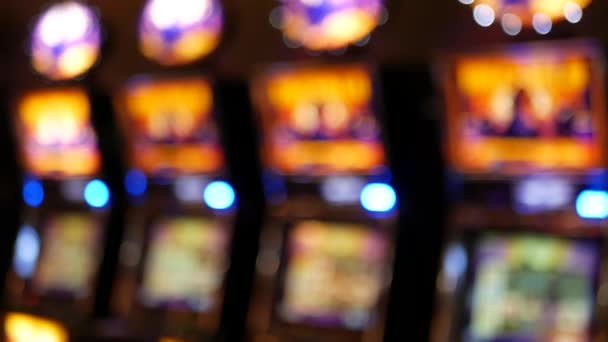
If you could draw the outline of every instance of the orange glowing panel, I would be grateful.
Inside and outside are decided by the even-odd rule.
[[[42,177],[64,177],[91,176],[99,172],[101,165],[101,160],[97,145],[97,139],[90,120],[91,110],[88,96],[83,90],[75,88],[37,91],[26,94],[18,101],[16,123],[17,135],[20,140],[21,153],[24,166],[27,171]]]
[[[452,166],[458,171],[475,174],[517,174],[539,170],[577,171],[604,166],[604,142],[605,132],[603,87],[601,77],[604,68],[594,49],[584,45],[574,45],[570,48],[519,46],[507,51],[457,56],[452,62],[445,82],[448,99],[448,138],[446,147]]]
[[[381,234],[361,225],[335,222],[301,221],[290,231],[288,243],[288,259],[283,297],[280,303],[279,310],[281,317],[287,321],[322,326],[331,326],[357,330],[365,328],[373,319],[373,310],[377,303],[384,288],[385,270],[388,259],[388,243]]]
[[[100,243],[102,236],[102,232],[98,217],[74,213],[52,216],[42,228],[43,236],[41,254],[33,280],[37,292],[44,294],[56,293],[69,294],[76,297],[82,297],[88,295],[94,281],[99,263],[100,251]]]
[[[349,173],[364,174],[372,173],[385,162],[384,151],[380,136],[380,128],[372,106],[373,90],[372,77],[369,70],[359,65],[327,67],[311,67],[291,69],[277,69],[254,81],[253,88],[254,101],[262,118],[264,133],[264,157],[267,167],[288,175],[313,175],[318,176],[339,173]]]
[[[66,342],[69,340],[67,330],[57,322],[21,313],[9,313],[5,316],[4,323],[4,327],[5,337],[7,342],[30,342],[34,341],[57,342]]]
[[[218,172],[224,166],[224,157],[220,146],[217,127],[214,120],[212,88],[209,82],[201,78],[187,78],[172,80],[140,80],[130,83],[125,90],[121,105],[123,113],[122,117],[127,138],[129,142],[129,159],[131,164],[149,174],[167,173],[188,174],[206,174]]]

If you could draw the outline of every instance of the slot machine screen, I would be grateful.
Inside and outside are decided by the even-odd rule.
[[[68,89],[44,90],[27,93],[21,98],[17,105],[16,130],[24,166],[28,172],[41,177],[56,177],[91,176],[99,172],[101,165],[101,160],[97,145],[97,138],[90,120],[91,110],[88,96],[83,90],[75,88]]]
[[[475,272],[471,306],[470,341],[587,341],[591,318],[594,308],[594,283],[598,254],[597,246],[589,242],[546,237],[521,235],[512,237],[485,236],[476,248]]]
[[[201,78],[188,78],[169,80],[153,80],[145,78],[139,78],[129,83],[125,90],[119,106],[122,112],[122,118],[129,146],[131,166],[138,168],[149,174],[169,173],[185,174],[218,172],[223,166],[223,155],[214,118],[212,89],[208,80]]]
[[[466,54],[455,57],[451,62],[446,84],[448,113],[448,153],[453,167],[462,173],[477,174],[489,173],[514,174],[546,170],[579,171],[602,166],[604,161],[602,150],[604,139],[604,105],[602,80],[603,68],[599,54],[590,46],[581,44],[568,47],[526,46],[515,46],[506,50],[477,54]]]
[[[161,219],[151,227],[151,237],[148,253],[144,267],[141,294],[144,304],[149,307],[183,307],[200,312],[206,312],[216,307],[220,293],[227,264],[227,245],[228,233],[226,229],[220,222],[201,217],[174,217]]]
[[[46,294],[67,294],[79,297],[86,296],[91,289],[100,259],[100,242],[102,238],[102,231],[98,217],[84,214],[70,213],[50,217],[42,228],[42,245],[40,258],[33,279],[33,283],[38,292]]]
[[[380,129],[373,103],[373,79],[371,71],[361,65],[348,65],[344,66],[326,66],[290,68],[286,67],[273,69],[253,82],[252,95],[258,111],[261,115],[264,143],[263,155],[267,166],[279,174],[290,175],[305,175],[323,176],[336,173],[367,174],[382,166],[385,157],[380,134]]]
[[[311,221],[301,221],[294,226],[289,234],[287,248],[288,253],[282,298],[279,304],[278,313],[284,321],[326,327],[334,327],[358,330],[366,328],[374,318],[373,311],[378,303],[385,281],[388,244],[384,236],[371,230],[366,226],[354,224]]]

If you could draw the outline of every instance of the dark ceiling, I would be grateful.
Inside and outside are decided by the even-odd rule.
[[[443,50],[468,49],[505,42],[582,37],[596,38],[606,45],[608,41],[608,1],[596,0],[586,9],[582,22],[574,25],[565,22],[555,25],[554,30],[545,38],[528,31],[513,39],[503,34],[499,25],[483,28],[476,26],[472,19],[470,9],[454,0],[392,0],[387,3],[389,14],[389,21],[373,33],[370,44],[356,52],[357,56],[369,59],[379,63],[423,65],[440,56]],[[309,56],[301,49],[289,49],[283,44],[280,32],[270,26],[267,16],[279,0],[224,0],[223,4],[227,13],[225,33],[221,48],[205,65],[209,67],[235,77],[246,77],[256,65],[279,61],[314,57]],[[144,0],[90,0],[92,4],[98,8],[106,28],[106,46],[102,60],[94,75],[104,86],[114,88],[123,82],[129,75],[159,69],[151,62],[145,61],[136,48],[136,25]],[[0,57],[2,63],[4,80],[11,84],[23,83],[25,79],[33,79],[26,55],[27,51],[27,37],[34,18],[48,5],[49,1],[37,0],[2,0],[0,4],[0,46],[3,51]],[[344,58],[327,56],[334,59]]]

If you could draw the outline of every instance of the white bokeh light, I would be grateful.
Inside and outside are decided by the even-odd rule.
[[[547,15],[543,13],[536,13],[533,17],[533,26],[536,32],[542,35],[548,34],[551,31],[552,27],[552,23],[551,18]]]
[[[494,23],[495,19],[495,13],[493,9],[489,5],[481,4],[474,7],[473,14],[474,19],[477,23],[477,24],[483,27],[488,27]]]
[[[61,43],[68,42],[73,42],[83,37],[86,33],[91,20],[86,8],[77,3],[69,2],[71,3],[60,4],[53,7],[46,13],[42,17],[40,23],[40,32],[42,42],[49,46],[55,46]]]
[[[151,22],[157,27],[162,30],[178,26],[186,26],[194,24],[202,20],[211,14],[212,5],[210,0],[155,0],[150,3],[150,14]]]
[[[522,29],[522,21],[520,17],[514,14],[508,13],[502,16],[501,25],[504,32],[509,35],[514,36],[520,33]]]
[[[458,0],[459,2],[463,4],[468,5],[472,4],[475,1],[473,0]]]
[[[564,18],[571,23],[577,23],[581,20],[583,15],[583,11],[581,7],[576,3],[571,1],[569,1],[564,4]]]

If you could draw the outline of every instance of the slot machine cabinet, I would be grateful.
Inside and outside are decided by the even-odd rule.
[[[109,152],[99,140],[98,118],[111,113],[97,111],[103,108],[101,98],[89,82],[78,79],[92,67],[98,58],[101,40],[101,30],[97,15],[93,9],[79,2],[69,1],[50,6],[38,19],[31,37],[32,67],[47,79],[38,81],[41,85],[25,88],[18,92],[12,108],[11,124],[14,130],[21,170],[23,206],[12,259],[12,266],[6,280],[5,309],[2,328],[3,336],[11,341],[29,341],[39,339],[67,341],[84,334],[91,319],[100,307],[98,296],[106,256],[104,252],[106,238],[112,233],[110,224],[115,218],[112,213],[112,207],[117,197],[111,182],[111,172],[108,164]]]
[[[234,190],[228,182],[213,102],[212,84],[205,77],[181,77],[133,78],[118,95],[117,106],[122,128],[127,138],[127,155],[129,170],[125,177],[125,185],[131,201],[125,237],[121,247],[120,268],[114,299],[114,304],[121,317],[127,317],[137,336],[171,336],[189,339],[211,338],[218,331],[223,295],[223,280],[229,264],[233,217],[236,209]],[[150,322],[155,322],[154,329],[150,329]]]
[[[256,288],[251,306],[249,321],[250,336],[254,339],[275,338],[282,340],[379,340],[382,335],[386,291],[390,283],[396,197],[391,186],[378,111],[374,73],[369,66],[362,64],[294,64],[275,66],[260,74],[252,82],[252,99],[261,125],[264,184],[268,209],[266,224],[262,231],[260,250],[256,265]]]
[[[224,298],[224,279],[230,264],[233,223],[237,208],[235,191],[229,182],[219,118],[221,114],[216,101],[215,81],[209,67],[201,65],[201,61],[216,49],[221,39],[223,15],[221,3],[217,0],[182,2],[177,6],[170,1],[152,0],[145,3],[139,20],[139,49],[143,56],[157,64],[153,71],[132,75],[114,97],[117,119],[126,142],[125,164],[129,167],[124,176],[124,185],[129,198],[126,233],[121,244],[118,271],[112,304],[119,320],[99,329],[101,335],[113,335],[116,328],[121,336],[137,339],[173,339],[191,341],[210,340],[218,337]]]
[[[444,253],[443,269],[438,280],[438,302],[434,332],[450,332],[434,340],[493,340],[515,338],[534,340],[551,340],[566,338],[576,341],[589,341],[595,333],[596,294],[601,279],[600,266],[603,245],[602,220],[605,216],[602,201],[590,200],[604,194],[605,156],[604,66],[598,49],[591,42],[567,41],[550,43],[520,44],[492,50],[455,55],[441,68],[447,106],[445,151],[452,171],[450,177],[454,189],[449,218],[451,243]]]

